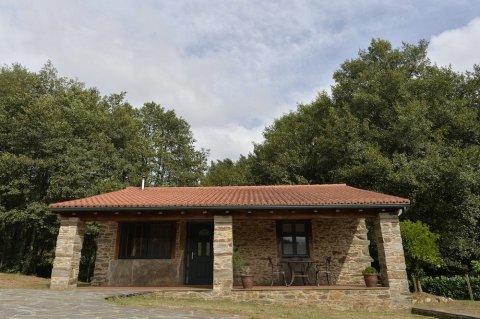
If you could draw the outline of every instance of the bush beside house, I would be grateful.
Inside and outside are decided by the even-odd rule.
[[[454,299],[465,300],[470,299],[469,296],[465,277],[461,276],[445,277],[447,276],[442,276],[438,277],[425,277],[421,279],[423,291],[436,295],[448,297]],[[475,300],[480,300],[480,276],[475,276],[470,278],[473,294]]]

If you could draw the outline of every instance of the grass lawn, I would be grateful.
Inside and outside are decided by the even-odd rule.
[[[32,276],[28,276],[19,274],[5,273],[0,273],[0,289],[48,289],[50,280],[49,279]]]
[[[480,315],[480,301],[455,300],[455,301],[447,303],[441,303],[427,304],[415,305],[415,307],[421,308],[441,311],[448,312],[452,312],[462,314]]]
[[[226,300],[207,301],[198,299],[178,299],[162,297],[156,297],[148,295],[123,298],[115,298],[110,301],[121,305],[130,306],[141,306],[156,307],[166,309],[173,309],[194,310],[209,313],[232,314],[237,314],[243,316],[243,318],[260,319],[272,318],[287,319],[379,319],[383,318],[394,319],[401,319],[428,318],[423,316],[416,316],[404,311],[384,312],[344,311],[322,310],[311,307],[310,308],[304,307],[277,305],[267,305],[242,302],[237,302]]]

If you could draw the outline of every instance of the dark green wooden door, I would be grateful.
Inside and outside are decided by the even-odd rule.
[[[187,243],[186,266],[186,284],[199,285],[203,285],[212,284],[213,280],[213,223],[196,223],[192,222],[187,225]]]

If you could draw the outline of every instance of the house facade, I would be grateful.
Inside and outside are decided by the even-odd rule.
[[[168,294],[180,297],[196,295],[202,298],[216,298],[220,296],[237,300],[255,300],[323,306],[336,309],[409,308],[410,302],[398,216],[410,202],[406,199],[359,189],[342,184],[325,185],[212,187],[164,187],[128,188],[118,191],[50,205],[50,209],[58,213],[61,223],[51,281],[51,289],[68,289],[76,286],[85,224],[95,221],[100,227],[92,286],[148,286],[162,294]],[[272,278],[277,285],[271,286],[272,272],[267,262],[269,256],[275,264],[283,265],[288,278],[290,261],[311,261],[315,266],[303,270],[319,273],[317,285],[312,285],[312,277],[294,279],[289,287],[282,286],[280,278]],[[239,277],[234,273],[232,258],[234,248],[244,258],[254,276],[255,289],[238,289]],[[370,239],[374,236],[380,269],[381,287],[365,288],[361,271],[372,263]],[[188,287],[205,289],[201,291],[188,291]],[[373,232],[369,237],[368,228]]]

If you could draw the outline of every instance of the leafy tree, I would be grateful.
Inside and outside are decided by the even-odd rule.
[[[344,62],[333,76],[335,81],[330,94],[322,91],[312,103],[299,105],[297,109],[276,120],[264,132],[265,140],[255,146],[249,157],[250,174],[255,184],[300,184],[345,182],[353,186],[402,196],[412,199],[412,205],[403,218],[421,221],[429,225],[431,230],[441,235],[439,245],[447,269],[454,272],[469,266],[471,260],[480,258],[480,176],[478,172],[480,160],[480,68],[476,65],[473,72],[461,73],[432,64],[427,57],[427,42],[421,40],[417,45],[405,44],[400,48],[393,48],[388,41],[374,39],[366,50],[360,50],[358,57]]]
[[[247,158],[242,155],[236,163],[229,159],[222,160],[218,160],[216,163],[212,161],[204,178],[201,183],[201,185],[206,186],[229,186],[248,185],[252,184],[251,179],[249,175],[249,163]]]
[[[189,125],[185,120],[176,116],[175,112],[171,110],[166,110],[159,105],[152,102],[153,103],[146,103],[140,111],[140,116],[143,124],[142,131],[147,142],[149,151],[146,158],[151,184],[159,186],[172,186],[179,185],[184,186],[188,185],[193,186],[198,184],[206,169],[206,163],[207,151],[203,150],[195,150],[194,145],[195,141]]]
[[[401,234],[404,248],[407,267],[411,274],[414,282],[415,291],[422,291],[420,280],[425,274],[424,269],[427,267],[440,267],[443,262],[439,252],[439,248],[437,243],[439,236],[433,233],[429,230],[428,226],[419,221],[415,222],[406,220],[401,222]]]
[[[48,276],[52,261],[58,227],[56,215],[46,209],[49,203],[93,195],[139,183],[143,175],[153,180],[164,174],[160,185],[173,185],[194,184],[206,167],[205,152],[193,149],[193,138],[188,124],[173,113],[151,103],[138,110],[125,101],[125,94],[114,94],[104,97],[94,88],[86,88],[84,84],[78,81],[60,77],[51,63],[47,63],[39,72],[31,72],[19,65],[5,66],[0,69],[0,271],[11,271],[38,274]],[[86,242],[82,279],[88,279],[94,257],[95,226],[88,226]],[[165,165],[155,166],[155,159],[165,159]]]
[[[478,261],[472,261],[471,263],[473,271],[479,274],[480,274],[480,261],[476,260]]]

